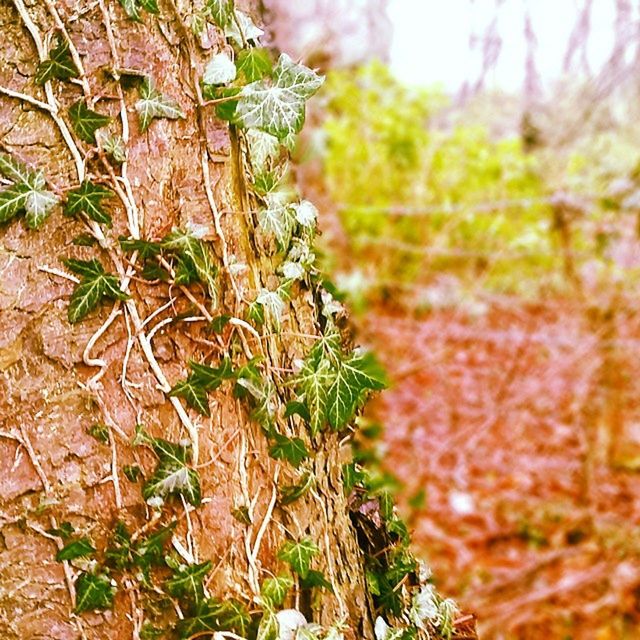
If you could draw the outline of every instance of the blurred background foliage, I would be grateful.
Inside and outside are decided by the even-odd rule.
[[[429,3],[405,0],[312,0],[299,5],[271,0],[276,43],[323,69],[328,79],[309,111],[307,132],[295,153],[297,179],[304,195],[319,205],[322,234],[318,248],[324,268],[355,315],[357,341],[375,349],[388,370],[392,385],[361,417],[355,459],[373,466],[371,483],[379,490],[394,492],[411,528],[416,550],[427,558],[444,592],[478,615],[481,637],[489,639],[631,640],[640,637],[640,158],[640,4],[625,0],[580,0],[573,3],[544,0],[453,0],[429,14],[433,25],[418,19]],[[468,46],[476,61],[468,79],[437,86],[417,80],[424,67],[455,75],[468,51],[444,51],[448,39]],[[400,81],[391,51],[415,62],[404,70],[415,82]],[[484,17],[467,40],[459,37],[474,10]],[[558,60],[553,75],[538,71],[552,48]],[[419,55],[431,38],[444,48],[429,59]],[[389,34],[415,22],[420,39]],[[518,81],[506,87],[490,79],[501,69]],[[565,41],[558,37],[558,24],[566,26]],[[523,55],[509,59],[518,45]]]

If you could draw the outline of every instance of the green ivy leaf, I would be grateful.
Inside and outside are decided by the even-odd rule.
[[[213,318],[209,325],[212,331],[216,333],[221,333],[231,318],[231,316],[227,314],[222,314]]]
[[[104,423],[98,423],[93,425],[87,429],[87,433],[103,444],[108,444],[109,440],[109,429]]]
[[[194,506],[198,506],[201,501],[201,490],[198,472],[188,466],[191,456],[190,447],[172,443],[160,438],[151,438],[150,443],[159,458],[159,463],[151,478],[143,485],[142,495],[145,500],[157,496],[163,499],[170,495],[181,494]]]
[[[99,113],[88,108],[84,100],[79,100],[71,106],[68,113],[74,130],[80,139],[87,143],[92,144],[96,144],[96,131],[105,126],[111,121],[110,117]]]
[[[207,365],[190,361],[189,365],[193,372],[193,378],[197,381],[199,385],[207,391],[212,391],[219,387],[223,381],[232,378],[234,374],[230,358],[225,357],[216,369]]]
[[[65,521],[56,528],[50,528],[45,531],[51,535],[59,537],[63,540],[67,540],[74,532],[74,529],[70,522]]]
[[[30,192],[30,187],[23,184],[14,184],[0,191],[0,224],[8,222],[14,217],[24,210],[27,196]]]
[[[165,634],[165,630],[160,628],[154,627],[149,621],[145,621],[140,630],[139,635],[140,640],[155,640],[161,637]]]
[[[213,21],[219,28],[224,29],[231,21],[234,8],[234,0],[206,0],[206,10]]]
[[[157,0],[120,0],[120,3],[128,17],[132,20],[138,22],[142,22],[141,11],[143,9],[152,14],[159,14],[159,8],[158,10]]]
[[[180,599],[185,599],[192,605],[196,605],[204,600],[204,592],[203,581],[206,575],[210,572],[213,564],[209,561],[206,562],[179,568],[170,579],[165,582],[165,586],[169,594]]]
[[[323,572],[315,570],[309,570],[307,576],[301,579],[301,586],[304,588],[312,588],[317,587],[325,589],[333,593],[334,591],[333,586],[326,578]]]
[[[322,85],[323,79],[312,70],[302,65],[294,63],[285,53],[281,55],[270,79],[261,80],[247,85],[241,91],[236,111],[236,121],[245,128],[257,128],[273,135],[279,139],[285,139],[288,135],[298,133],[302,128],[305,118],[305,103]]]
[[[320,350],[311,354],[305,361],[303,367],[297,377],[297,382],[304,395],[304,401],[310,416],[309,425],[312,435],[316,435],[324,429],[327,421],[328,397],[328,388],[333,380],[334,375],[330,363],[325,359],[321,357],[322,351]]]
[[[297,500],[301,497],[313,486],[315,478],[313,474],[307,471],[303,476],[300,482],[296,484],[282,487],[280,490],[280,504],[285,505],[290,504]]]
[[[112,586],[108,575],[100,574],[81,573],[75,582],[76,598],[76,605],[74,611],[78,613],[91,610],[111,608],[116,588]]]
[[[95,259],[89,261],[70,259],[62,260],[69,269],[82,276],[80,282],[75,288],[71,296],[68,311],[68,318],[70,323],[77,323],[85,317],[106,297],[115,300],[126,300],[129,296],[120,290],[117,276],[105,272],[103,267],[99,261]]]
[[[130,253],[137,251],[140,257],[144,259],[154,257],[160,253],[162,249],[162,245],[159,243],[140,239],[128,238],[120,235],[119,239],[119,243],[123,251]]]
[[[140,88],[140,99],[135,104],[135,108],[138,113],[140,126],[142,133],[147,130],[153,119],[160,118],[177,119],[185,117],[177,102],[171,98],[164,95],[155,89],[153,79],[146,76]]]
[[[293,586],[294,582],[292,578],[285,574],[280,574],[278,577],[268,578],[261,584],[261,593],[262,599],[268,603],[271,607],[276,608],[281,606],[284,602],[289,591]]]
[[[78,77],[78,73],[69,50],[68,42],[64,39],[58,38],[57,44],[49,53],[49,58],[39,63],[36,72],[34,80],[36,84],[41,85],[54,78],[62,80]]]
[[[269,51],[265,48],[253,48],[249,49],[242,49],[238,54],[236,60],[236,67],[238,75],[242,75],[247,83],[255,82],[271,74],[273,69],[273,65]]]
[[[125,476],[129,481],[133,483],[137,482],[141,475],[142,471],[139,465],[124,465],[123,468],[123,472]]]
[[[302,539],[296,543],[289,541],[284,544],[278,553],[278,558],[288,563],[291,567],[301,578],[306,578],[309,572],[311,560],[320,550],[313,540],[307,537]]]
[[[199,379],[192,374],[186,380],[180,381],[175,384],[168,394],[173,397],[181,397],[185,399],[188,405],[203,415],[209,417],[211,413],[206,389],[202,386]]]
[[[231,631],[242,637],[248,637],[249,628],[251,624],[251,618],[245,607],[235,599],[227,600],[223,603],[216,599],[211,598],[203,601],[198,604],[192,616],[178,622],[175,629],[180,639],[185,639],[204,632]]]
[[[274,431],[275,444],[270,447],[269,454],[275,459],[279,459],[286,460],[297,468],[301,462],[309,457],[309,453],[303,440],[297,437],[289,438]]]
[[[114,193],[111,190],[100,185],[95,184],[88,180],[84,180],[79,188],[72,190],[68,193],[66,206],[64,211],[66,216],[76,216],[84,212],[90,219],[99,223],[111,225],[111,216],[102,208],[102,199],[113,197]]]
[[[264,612],[259,624],[257,633],[256,640],[277,640],[279,636],[279,631],[280,631],[278,619],[274,611],[266,609]]]
[[[56,561],[63,561],[70,560],[81,557],[85,557],[96,551],[96,550],[91,541],[88,537],[85,536],[67,544],[56,553]]]
[[[328,407],[327,415],[329,422],[333,428],[338,429],[342,427],[351,420],[366,391],[383,389],[386,385],[386,378],[384,372],[375,359],[373,355],[369,353],[362,356],[352,355],[348,360],[341,362],[327,396]]]

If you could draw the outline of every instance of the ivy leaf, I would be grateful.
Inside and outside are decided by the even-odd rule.
[[[262,599],[268,603],[271,607],[276,608],[282,605],[289,591],[293,586],[294,582],[292,578],[285,574],[280,574],[278,577],[268,578],[261,584],[261,593]]]
[[[178,598],[185,599],[192,604],[196,605],[204,600],[204,592],[203,581],[205,577],[210,571],[212,567],[211,560],[206,562],[188,566],[184,568],[179,568],[170,579],[165,582],[165,586],[169,594]]]
[[[38,185],[40,173],[32,170],[19,160],[10,155],[0,153],[0,173],[17,184],[23,184],[29,186],[44,186],[44,181]]]
[[[327,401],[328,405],[327,417],[332,427],[338,430],[350,421],[362,399],[365,391],[370,390],[379,390],[385,388],[386,380],[384,372],[377,362],[372,354],[366,354],[362,356],[353,355],[347,360],[341,363],[328,393]]]
[[[266,234],[271,235],[275,238],[280,251],[286,251],[290,244],[293,230],[293,217],[288,206],[283,205],[275,198],[267,196],[267,207],[259,212],[258,217],[259,226]]]
[[[276,137],[262,131],[255,129],[249,129],[246,134],[251,162],[252,167],[255,172],[262,173],[269,170],[270,163],[280,155],[280,142]]]
[[[99,574],[81,573],[75,582],[76,598],[76,605],[74,611],[77,613],[99,609],[107,609],[112,606],[116,588],[112,586],[109,577],[103,574]]]
[[[201,387],[207,391],[212,391],[219,387],[223,381],[233,377],[233,371],[231,361],[228,357],[225,357],[217,369],[209,366],[190,361],[189,365],[193,372],[193,378]]]
[[[236,61],[236,68],[239,75],[242,75],[247,83],[251,83],[259,80],[271,74],[273,67],[272,61],[269,52],[266,48],[252,48],[250,49],[242,49],[238,54]]]
[[[138,22],[142,22],[140,11],[143,9],[152,14],[158,14],[159,12],[157,0],[120,0],[120,3],[128,17],[132,20]]]
[[[0,224],[6,223],[21,212],[25,207],[27,195],[30,193],[30,187],[24,184],[13,184],[0,192]]]
[[[309,572],[311,560],[320,550],[318,546],[308,537],[302,539],[296,543],[289,541],[284,544],[278,553],[278,558],[288,563],[295,572],[302,578],[306,578]]]
[[[274,611],[267,609],[264,612],[259,624],[257,633],[256,640],[278,640],[279,636],[280,628],[278,619]],[[284,635],[279,637],[288,637]]]
[[[309,453],[303,440],[297,437],[291,438],[275,432],[273,435],[276,443],[270,447],[269,454],[275,459],[279,459],[286,460],[297,468],[301,462],[309,457]]]
[[[149,536],[138,541],[135,546],[134,551],[134,561],[136,565],[144,569],[152,565],[159,566],[164,565],[164,548],[167,542],[170,538],[177,525],[177,522],[173,522],[168,525],[161,528]]]
[[[40,227],[49,214],[51,210],[58,202],[58,198],[52,193],[46,190],[32,188],[26,195],[24,204],[25,212],[25,219],[28,227],[32,229],[36,229]]]
[[[233,61],[224,53],[215,54],[207,65],[203,75],[203,83],[213,85],[222,85],[233,81],[236,77],[237,72]]]
[[[281,296],[278,291],[270,291],[263,288],[256,298],[256,302],[263,307],[266,316],[276,331],[280,331],[281,321],[285,308],[285,304]]]
[[[59,527],[47,529],[46,532],[51,535],[59,537],[63,540],[67,540],[74,532],[74,529],[70,522],[66,521],[59,525]]]
[[[128,298],[127,294],[120,290],[117,276],[105,272],[101,263],[96,258],[89,261],[70,259],[62,261],[70,270],[82,276],[80,282],[75,288],[71,296],[68,311],[68,319],[72,324],[80,321],[98,305],[105,297],[116,300],[124,300]]]
[[[95,135],[105,153],[110,157],[112,161],[118,164],[121,164],[126,161],[126,152],[122,136],[106,134],[103,132],[99,132]]]
[[[231,316],[227,314],[222,314],[213,318],[209,325],[212,331],[216,333],[222,333],[223,329],[228,323],[231,318]]]
[[[74,130],[80,139],[87,143],[92,144],[96,144],[96,131],[105,126],[111,121],[110,117],[92,110],[88,108],[84,100],[79,100],[72,105],[68,112]]]
[[[309,570],[307,576],[301,579],[301,586],[304,588],[308,588],[319,587],[327,590],[333,593],[333,586],[326,578],[323,572],[315,570]]]
[[[300,482],[296,484],[282,487],[280,490],[280,505],[287,505],[292,503],[301,497],[313,486],[315,478],[312,473],[308,472],[303,475],[303,476]]]
[[[304,394],[304,401],[310,415],[309,424],[312,435],[316,435],[324,429],[327,421],[328,397],[328,389],[335,376],[329,362],[321,357],[321,350],[316,353],[312,353],[305,361],[303,367],[296,378]]]
[[[201,501],[201,490],[198,472],[188,466],[191,456],[190,447],[172,443],[160,438],[151,438],[150,443],[159,458],[159,463],[151,478],[144,485],[142,491],[143,498],[147,500],[153,497],[165,498],[170,495],[181,494],[194,506],[198,506]]]
[[[235,599],[228,600],[223,603],[216,599],[211,598],[200,602],[195,609],[193,616],[177,622],[176,628],[179,638],[183,639],[190,638],[203,632],[230,631],[247,638],[251,621],[251,617],[245,607]]]
[[[231,22],[234,8],[234,4],[233,0],[207,0],[206,5],[206,9],[214,23],[220,28],[223,29]]]
[[[56,561],[61,561],[70,560],[81,557],[85,557],[96,551],[96,550],[88,537],[85,536],[67,544],[56,553]]]
[[[235,42],[242,49],[245,45],[244,40],[249,41],[256,41],[264,34],[263,30],[256,26],[250,17],[242,11],[235,10],[235,20],[231,19],[225,27],[224,32],[226,38]]]
[[[84,212],[90,219],[100,223],[111,225],[111,216],[102,208],[102,199],[113,197],[113,191],[100,185],[95,184],[88,180],[84,180],[80,187],[69,192],[67,198],[67,203],[65,209],[65,215],[70,216],[76,216]]]
[[[305,103],[322,85],[323,79],[312,70],[302,65],[294,63],[287,54],[281,54],[271,78],[254,82],[245,86],[241,92],[236,111],[236,121],[245,128],[257,128],[273,135],[281,140],[292,134],[298,133],[302,128],[305,118]]]
[[[146,259],[156,256],[161,252],[162,247],[160,243],[139,239],[129,238],[122,236],[119,239],[119,244],[124,251],[131,253],[137,251],[141,258]]]
[[[209,403],[206,390],[201,384],[199,379],[192,374],[185,380],[177,382],[172,388],[168,394],[173,397],[175,396],[184,398],[188,405],[203,415],[208,417],[211,415]]]
[[[155,89],[153,79],[146,76],[140,88],[140,99],[135,104],[135,108],[138,113],[140,126],[142,133],[147,130],[153,119],[158,118],[178,119],[185,117],[177,102],[171,98],[164,95]]]
[[[36,84],[42,85],[53,78],[63,80],[78,77],[78,73],[69,50],[68,42],[62,38],[58,38],[57,44],[49,53],[49,58],[39,63],[36,72],[34,80]]]

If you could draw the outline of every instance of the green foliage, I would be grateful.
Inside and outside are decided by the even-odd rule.
[[[294,581],[290,576],[285,574],[281,574],[276,577],[268,578],[261,584],[261,596],[264,602],[268,603],[270,607],[275,608],[280,607],[284,602],[289,591],[293,587]]]
[[[297,437],[289,438],[274,431],[273,436],[275,444],[270,447],[269,454],[276,459],[286,460],[295,467],[299,467],[302,461],[309,457],[309,453],[303,440]]]
[[[246,83],[250,83],[258,81],[271,74],[273,69],[273,65],[269,51],[265,48],[253,48],[249,49],[244,49],[237,54],[236,65],[238,75],[242,77]]]
[[[301,586],[308,589],[315,588],[321,588],[333,592],[334,590],[332,585],[326,578],[323,572],[315,570],[309,570],[306,576],[301,579]]]
[[[305,472],[299,482],[293,485],[280,487],[280,504],[284,506],[297,500],[301,497],[314,485],[315,477],[311,472]]]
[[[51,535],[59,537],[63,540],[67,540],[74,532],[73,526],[68,522],[63,522],[56,528],[47,529],[46,532]]]
[[[101,128],[107,125],[111,121],[110,117],[99,113],[88,108],[84,100],[79,100],[70,107],[68,113],[74,130],[80,139],[89,144],[96,144],[96,132]]]
[[[110,577],[104,574],[94,574],[82,572],[75,581],[76,601],[75,612],[79,613],[87,611],[112,608],[113,600],[115,593],[115,587],[111,585]]]
[[[96,423],[87,429],[87,433],[103,444],[107,444],[109,441],[109,431],[108,427],[104,424],[100,423]]]
[[[232,20],[234,8],[234,0],[206,0],[206,9],[211,19],[219,28],[223,29],[229,25]]]
[[[251,618],[245,607],[237,600],[229,599],[224,602],[211,598],[201,602],[196,606],[192,615],[178,622],[176,629],[179,638],[184,639],[206,632],[227,631],[234,633],[242,637],[247,637],[251,623]]]
[[[320,550],[313,540],[307,537],[302,539],[298,542],[288,541],[281,548],[278,553],[278,558],[288,563],[295,572],[303,579],[308,577],[310,570],[311,560]]]
[[[334,429],[340,429],[350,422],[369,391],[382,390],[386,385],[386,376],[373,355],[369,353],[363,355],[353,352],[346,354],[342,351],[339,339],[335,334],[319,341],[311,350],[298,374],[292,381],[299,394],[299,402],[303,402],[310,417],[309,424],[312,434],[316,434],[323,430],[327,423]]]
[[[42,85],[52,79],[66,80],[77,77],[79,75],[69,51],[69,46],[66,40],[58,37],[56,45],[49,53],[49,58],[39,63],[36,72],[34,80],[36,84]]]
[[[120,290],[118,279],[115,275],[105,272],[101,263],[96,258],[89,261],[72,259],[67,259],[62,262],[72,271],[81,276],[80,282],[75,288],[71,296],[68,311],[68,318],[70,323],[77,323],[87,316],[91,311],[97,307],[104,298],[115,300],[126,300],[129,296]]]
[[[91,541],[88,537],[85,536],[68,543],[56,553],[56,561],[66,561],[90,555],[96,551],[96,550]]]
[[[169,496],[180,494],[189,502],[195,506],[199,506],[201,499],[201,490],[199,476],[196,470],[188,466],[191,460],[191,449],[190,445],[175,444],[164,439],[151,437],[142,428],[138,427],[133,444],[145,444],[151,447],[159,458],[158,464],[152,476],[143,486],[142,493],[144,499],[157,498],[164,499]]]
[[[186,600],[189,604],[195,606],[204,601],[204,588],[203,583],[204,579],[211,569],[213,564],[209,561],[203,563],[187,566],[181,566],[175,571],[170,579],[165,582],[165,587],[168,593],[173,596],[182,600]]]
[[[40,227],[58,201],[57,197],[51,192],[46,189],[46,182],[42,171],[34,171],[12,156],[5,154],[0,154],[0,173],[14,183],[0,191],[0,225],[8,222],[19,214],[24,213],[27,226],[32,229],[36,229]]]
[[[234,375],[231,362],[228,358],[224,358],[218,368],[216,368],[190,361],[189,365],[192,371],[186,380],[179,381],[171,390],[169,395],[183,397],[187,402],[187,404],[203,415],[210,416],[210,411],[207,392],[214,390],[220,386],[224,380],[231,379]]]
[[[282,140],[291,134],[297,134],[303,127],[305,116],[305,103],[322,85],[323,79],[310,69],[302,65],[294,63],[287,54],[281,54],[270,78],[248,84],[241,90],[236,113],[236,122],[246,128],[257,128],[273,135]]]
[[[76,216],[82,213],[86,214],[90,219],[103,224],[111,225],[111,216],[102,208],[102,200],[105,198],[111,198],[114,194],[111,190],[100,185],[95,184],[88,180],[82,182],[79,188],[71,190],[67,196],[67,202],[64,211],[65,215],[70,216]]]
[[[158,15],[159,11],[157,3],[157,0],[119,0],[121,5],[130,19],[136,22],[142,22],[141,11],[144,10],[149,13],[156,15]]]
[[[140,88],[140,98],[135,104],[135,108],[138,113],[140,128],[142,132],[146,131],[154,119],[158,118],[177,119],[184,118],[185,116],[176,101],[169,97],[162,94],[155,88],[153,79],[149,77],[145,77]]]

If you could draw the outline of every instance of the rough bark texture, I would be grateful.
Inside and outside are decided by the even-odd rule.
[[[187,435],[141,350],[129,306],[125,306],[87,354],[86,343],[112,312],[109,304],[80,324],[70,325],[65,316],[72,283],[41,268],[62,268],[60,257],[97,258],[114,268],[104,248],[74,246],[71,239],[86,231],[81,222],[64,216],[58,206],[40,231],[30,231],[19,221],[0,228],[0,491],[0,637],[8,639],[126,638],[131,636],[137,606],[135,591],[120,588],[113,611],[73,617],[69,581],[62,564],[55,561],[56,541],[41,533],[55,522],[67,521],[96,540],[99,551],[117,519],[123,519],[134,529],[143,525],[148,514],[137,485],[122,476],[122,465],[138,462],[149,471],[153,456],[130,445],[136,423],[143,422],[152,434],[176,441]],[[144,238],[153,240],[188,221],[206,226],[220,260],[224,250],[214,228],[212,207],[207,198],[201,158],[208,148],[208,166],[229,254],[249,268],[235,278],[248,299],[269,282],[270,259],[257,256],[252,231],[251,201],[244,187],[238,152],[241,143],[210,109],[197,109],[195,82],[212,53],[224,47],[213,29],[198,43],[180,23],[188,8],[161,1],[159,18],[146,16],[141,24],[127,19],[119,2],[32,2],[25,7],[43,38],[56,32],[54,5],[81,57],[92,99],[100,98],[95,109],[113,116],[112,129],[122,134],[117,85],[104,70],[115,67],[140,70],[154,77],[159,90],[177,99],[187,118],[157,121],[141,134],[133,106],[139,94],[125,86],[126,121],[130,129],[126,170]],[[199,431],[201,475],[205,502],[190,518],[199,559],[212,559],[215,568],[208,588],[212,594],[250,601],[256,590],[245,544],[253,546],[274,491],[274,473],[286,484],[291,468],[268,457],[265,437],[224,385],[212,397],[212,416],[209,420],[188,412]],[[287,533],[294,537],[310,535],[322,548],[320,565],[335,588],[335,596],[323,591],[313,603],[300,603],[308,617],[328,625],[344,617],[350,628],[349,638],[372,638],[369,601],[364,587],[361,555],[349,517],[340,479],[341,447],[336,435],[314,444],[317,489],[284,510],[276,506],[255,560],[262,580],[265,570],[278,571],[275,553]],[[43,170],[58,193],[79,183],[75,163],[53,119],[44,110],[8,95],[0,95],[0,148]],[[43,90],[32,82],[39,55],[14,3],[0,0],[0,31],[3,43],[0,86],[47,101]],[[227,328],[219,342],[203,331],[203,323],[175,321],[161,328],[152,338],[153,353],[170,384],[183,377],[188,357],[217,356],[230,342],[233,328]],[[309,341],[290,333],[315,333],[311,294],[296,290],[286,312],[282,334],[258,342],[246,333],[245,343],[255,354],[264,353],[275,372],[309,350]],[[143,321],[173,296],[175,303],[144,326],[147,336],[156,323],[177,314],[201,315],[179,289],[134,279],[130,286],[132,302]],[[241,313],[227,272],[221,268],[221,299],[216,313]],[[86,145],[79,143],[88,174],[115,186],[100,158]],[[80,83],[52,84],[61,114],[83,94]],[[121,197],[106,202],[115,222],[107,237],[109,244],[128,231]],[[254,524],[247,526],[233,519],[230,511],[255,499]],[[110,426],[110,444],[102,444],[86,433],[95,422]],[[87,383],[101,368],[87,365],[91,358],[105,361],[104,374],[91,384]],[[176,506],[180,538],[186,535],[185,511]],[[110,44],[104,16],[109,16],[114,39]]]

